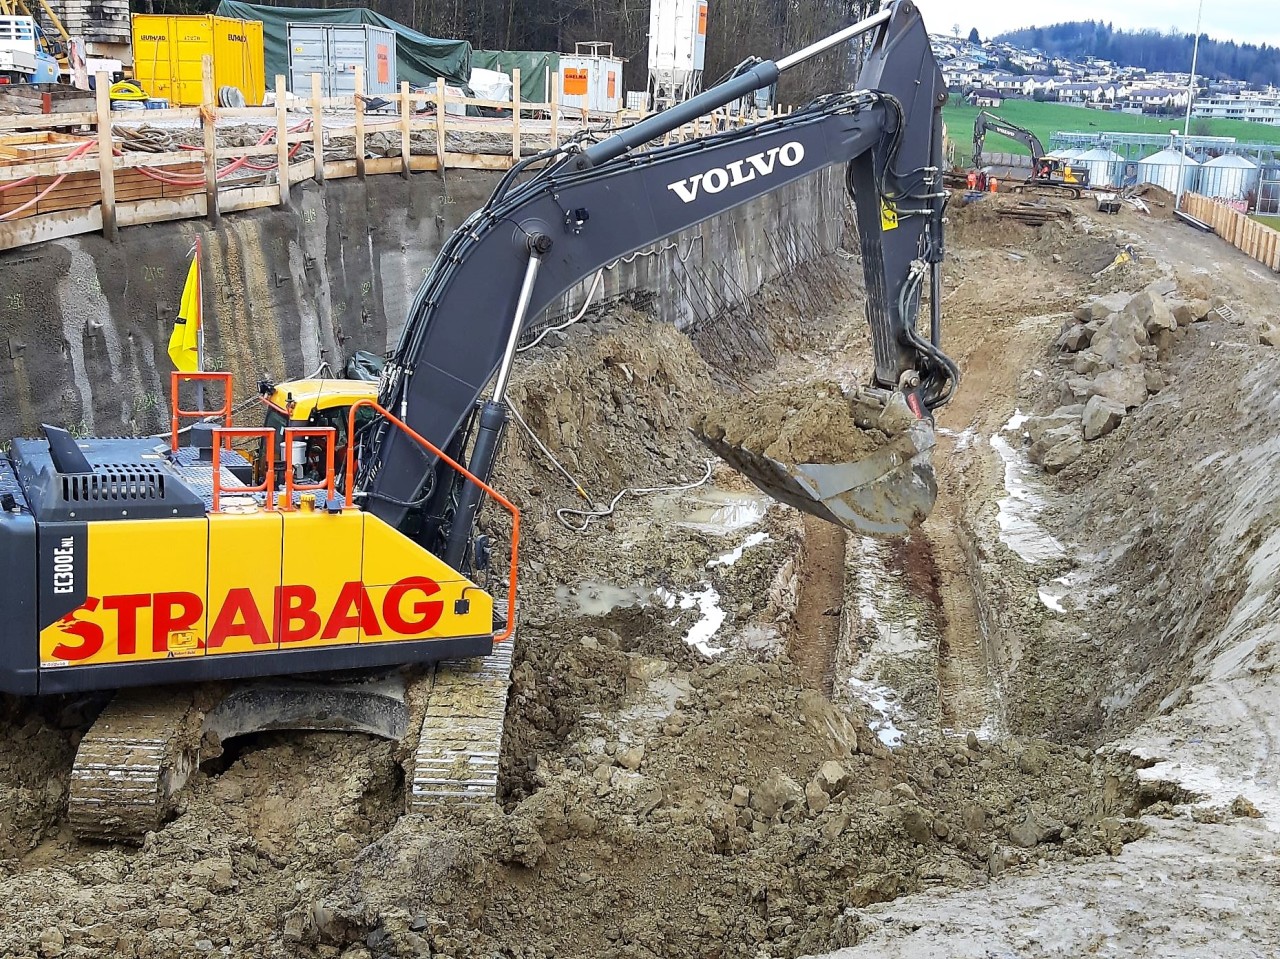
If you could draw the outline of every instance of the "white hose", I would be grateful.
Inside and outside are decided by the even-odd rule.
[[[701,479],[687,484],[662,486],[649,488],[627,488],[618,492],[606,507],[594,510],[583,510],[568,508],[557,509],[556,514],[558,521],[566,528],[575,532],[584,532],[593,520],[611,515],[621,500],[628,495],[642,496],[670,492],[682,492],[702,486],[710,480],[714,466],[714,460],[707,460],[705,473]],[[578,516],[584,518],[581,524],[577,525],[565,517]]]

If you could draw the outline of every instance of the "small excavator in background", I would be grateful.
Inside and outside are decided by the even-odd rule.
[[[1007,188],[1015,192],[1035,192],[1045,194],[1078,198],[1089,185],[1087,170],[1062,159],[1045,153],[1042,143],[1035,134],[986,111],[981,111],[974,122],[972,168],[978,170],[983,168],[983,153],[985,138],[988,132],[995,132],[1024,145],[1032,157],[1032,175],[1023,182],[1008,182]]]
[[[896,0],[879,13],[780,60],[743,62],[730,80],[596,142],[563,144],[518,163],[444,245],[412,302],[404,332],[376,382],[335,379],[263,385],[268,417],[260,429],[232,427],[230,373],[173,374],[171,438],[78,438],[48,425],[41,439],[15,439],[0,460],[0,560],[7,574],[0,595],[0,690],[23,695],[119,690],[80,742],[72,773],[67,815],[78,836],[134,842],[163,822],[188,774],[222,741],[264,728],[343,729],[406,741],[408,809],[494,800],[517,614],[520,511],[491,485],[509,411],[504,401],[521,337],[549,304],[606,264],[805,177],[838,165],[856,211],[873,360],[869,381],[848,398],[863,409],[906,411],[907,427],[864,459],[849,463],[785,464],[712,436],[702,438],[729,463],[780,501],[866,533],[900,533],[926,516],[934,501],[932,412],[950,400],[960,375],[941,347],[941,265],[943,261],[942,108],[948,94],[920,14],[911,0]],[[688,142],[660,145],[669,132],[777,82],[780,72],[866,33],[871,40],[858,88],[822,96],[790,114]],[[222,390],[221,426],[181,405],[185,379]],[[421,725],[411,729],[409,703],[425,700]],[[479,535],[477,516],[486,501],[496,513]],[[249,463],[234,444],[257,446],[260,462]],[[493,557],[497,537],[507,539],[508,562]],[[199,418],[180,444],[179,420]],[[918,323],[927,284],[930,321]]]

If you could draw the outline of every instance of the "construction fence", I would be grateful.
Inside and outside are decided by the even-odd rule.
[[[1211,227],[1222,238],[1252,258],[1264,264],[1274,271],[1280,272],[1280,232],[1261,223],[1219,201],[1193,193],[1185,193],[1183,197],[1183,211]]]
[[[223,213],[274,206],[289,207],[292,189],[300,182],[454,169],[506,171],[521,159],[586,134],[598,133],[642,118],[640,111],[600,117],[554,104],[524,102],[517,70],[511,102],[479,100],[450,92],[441,78],[434,89],[412,89],[403,82],[398,93],[373,98],[320,96],[320,76],[313,76],[310,98],[288,93],[283,76],[275,77],[275,104],[261,107],[220,108],[209,57],[203,63],[203,106],[174,109],[111,111],[106,74],[99,75],[94,111],[0,116],[0,250],[97,231],[114,240],[120,227],[197,217],[216,221]],[[667,136],[667,142],[685,141],[769,117],[722,112],[698,119]],[[354,89],[364,89],[358,66]]]

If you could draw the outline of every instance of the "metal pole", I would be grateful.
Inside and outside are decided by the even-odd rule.
[[[532,295],[542,256],[551,248],[551,239],[544,234],[537,234],[529,238],[529,250],[530,254],[503,358],[495,383],[492,400],[496,403],[503,403],[507,389],[519,339]]]
[[[205,336],[203,310],[203,288],[201,266],[201,239],[199,233],[195,237],[195,249],[194,253],[196,270],[197,303],[196,318],[198,323],[197,344],[197,366],[198,372],[205,372]],[[202,413],[205,409],[204,384],[202,380],[197,380],[197,409]]]
[[[1198,48],[1201,30],[1201,21],[1203,9],[1203,0],[1200,0],[1193,46],[1193,55],[1190,78],[1188,86],[1188,100],[1184,122],[1184,138],[1180,152],[1179,174],[1175,202],[1175,210],[1180,208],[1182,195],[1185,187],[1185,161],[1191,113],[1195,97],[1195,78],[1198,55]]]
[[[855,38],[887,22],[892,17],[896,4],[877,14],[856,23],[841,31],[787,56],[777,61],[778,72],[783,72],[792,67],[847,41]]]

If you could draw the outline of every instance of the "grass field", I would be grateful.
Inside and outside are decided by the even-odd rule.
[[[1108,132],[1164,134],[1175,128],[1181,131],[1184,122],[1179,118],[1146,116],[1115,112],[1105,112],[1072,105],[1028,100],[1008,100],[999,108],[988,111],[1035,134],[1049,150],[1051,134],[1056,131],[1094,133]],[[951,103],[943,109],[949,137],[957,144],[956,162],[967,163],[971,152],[972,128],[980,108],[957,103],[954,96]],[[1280,144],[1280,126],[1233,120],[1211,120],[1211,136],[1231,136],[1242,142],[1260,142]],[[996,134],[988,134],[985,146],[986,151],[1028,153],[1024,147]]]
[[[1259,215],[1252,218],[1267,226],[1280,231],[1280,216],[1263,216]]]

